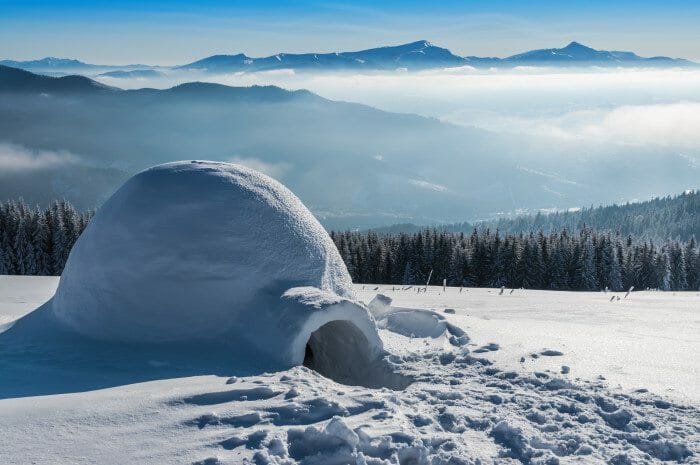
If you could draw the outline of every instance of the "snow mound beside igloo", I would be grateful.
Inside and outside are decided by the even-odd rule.
[[[61,325],[93,339],[142,343],[171,343],[218,340],[244,347],[248,357],[267,356],[283,365],[302,364],[309,344],[316,346],[317,364],[330,343],[363,344],[366,357],[377,357],[383,349],[374,321],[365,307],[355,302],[349,274],[332,240],[311,213],[291,191],[270,177],[245,167],[224,163],[195,161],[167,163],[142,172],[130,179],[102,206],[74,246],[52,302],[53,313]],[[316,334],[324,325],[339,321],[331,328]]]
[[[396,307],[392,305],[393,299],[383,294],[377,294],[368,305],[368,309],[375,319],[379,328],[387,330],[407,337],[430,338],[434,339],[442,337],[446,337],[453,346],[463,346],[469,342],[469,338],[462,329],[452,324],[442,315],[432,310]]]

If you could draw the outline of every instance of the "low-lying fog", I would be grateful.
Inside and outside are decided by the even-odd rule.
[[[164,88],[194,80],[219,83],[233,86],[274,85],[289,89],[307,89],[329,99],[367,104],[384,110],[429,116],[457,124],[476,127],[503,133],[521,133],[589,145],[598,152],[607,144],[634,145],[651,145],[681,149],[689,160],[698,159],[700,142],[700,70],[590,69],[586,70],[525,68],[508,71],[498,70],[481,71],[469,67],[419,72],[403,72],[356,74],[295,72],[291,70],[213,75],[194,71],[165,71],[163,76],[153,79],[124,79],[100,77],[101,82],[123,88],[155,87]]]

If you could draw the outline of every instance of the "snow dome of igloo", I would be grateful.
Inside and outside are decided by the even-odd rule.
[[[354,302],[350,276],[331,238],[299,199],[282,184],[252,169],[225,163],[190,161],[164,164],[144,171],[131,178],[100,208],[72,250],[51,306],[56,319],[69,329],[94,339],[141,343],[184,343],[188,341],[221,341],[244,347],[250,357],[266,358],[283,365],[305,364],[323,372],[324,365],[335,364],[343,357],[375,358],[383,350],[374,321],[365,306]],[[353,368],[345,368],[345,375],[352,376]]]

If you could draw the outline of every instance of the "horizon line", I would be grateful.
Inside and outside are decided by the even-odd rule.
[[[81,58],[77,55],[64,56],[46,55],[33,58],[10,58],[0,57],[0,61],[12,61],[20,63],[51,59],[62,60],[71,60],[90,65],[117,66],[135,66],[139,65],[159,67],[172,67],[191,63],[214,56],[229,56],[242,55],[248,58],[256,59],[273,57],[279,55],[331,54],[353,53],[384,48],[393,48],[421,43],[450,51],[454,55],[461,58],[490,58],[505,59],[528,52],[544,50],[560,50],[576,44],[596,51],[617,52],[631,52],[637,54],[635,50],[617,50],[605,48],[595,48],[577,40],[569,40],[566,45],[559,47],[549,47],[528,49],[509,55],[500,56],[475,54],[460,55],[455,53],[448,47],[439,45],[432,41],[424,39],[387,45],[378,45],[367,48],[363,48],[344,50],[292,52],[278,52],[268,55],[260,55],[256,56],[248,55],[244,51],[216,52],[187,61],[170,64],[150,64],[136,61],[127,63],[95,63],[90,60]],[[642,58],[653,58],[662,57],[687,61],[698,63],[695,58],[688,58],[669,54],[661,55],[646,56],[638,55]]]

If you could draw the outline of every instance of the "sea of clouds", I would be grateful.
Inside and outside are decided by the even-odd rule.
[[[700,70],[674,69],[587,69],[583,70],[531,68],[517,68],[513,70],[478,70],[467,67],[418,72],[330,73],[297,72],[290,70],[251,73],[207,74],[195,71],[166,71],[162,77],[151,79],[125,79],[99,78],[102,82],[124,88],[156,87],[163,88],[193,80],[219,83],[233,86],[274,85],[289,89],[307,89],[329,99],[361,103],[389,111],[418,114],[461,125],[476,127],[502,133],[524,134],[565,142],[590,145],[592,150],[597,146],[617,145],[674,147],[695,158],[700,150]]]

